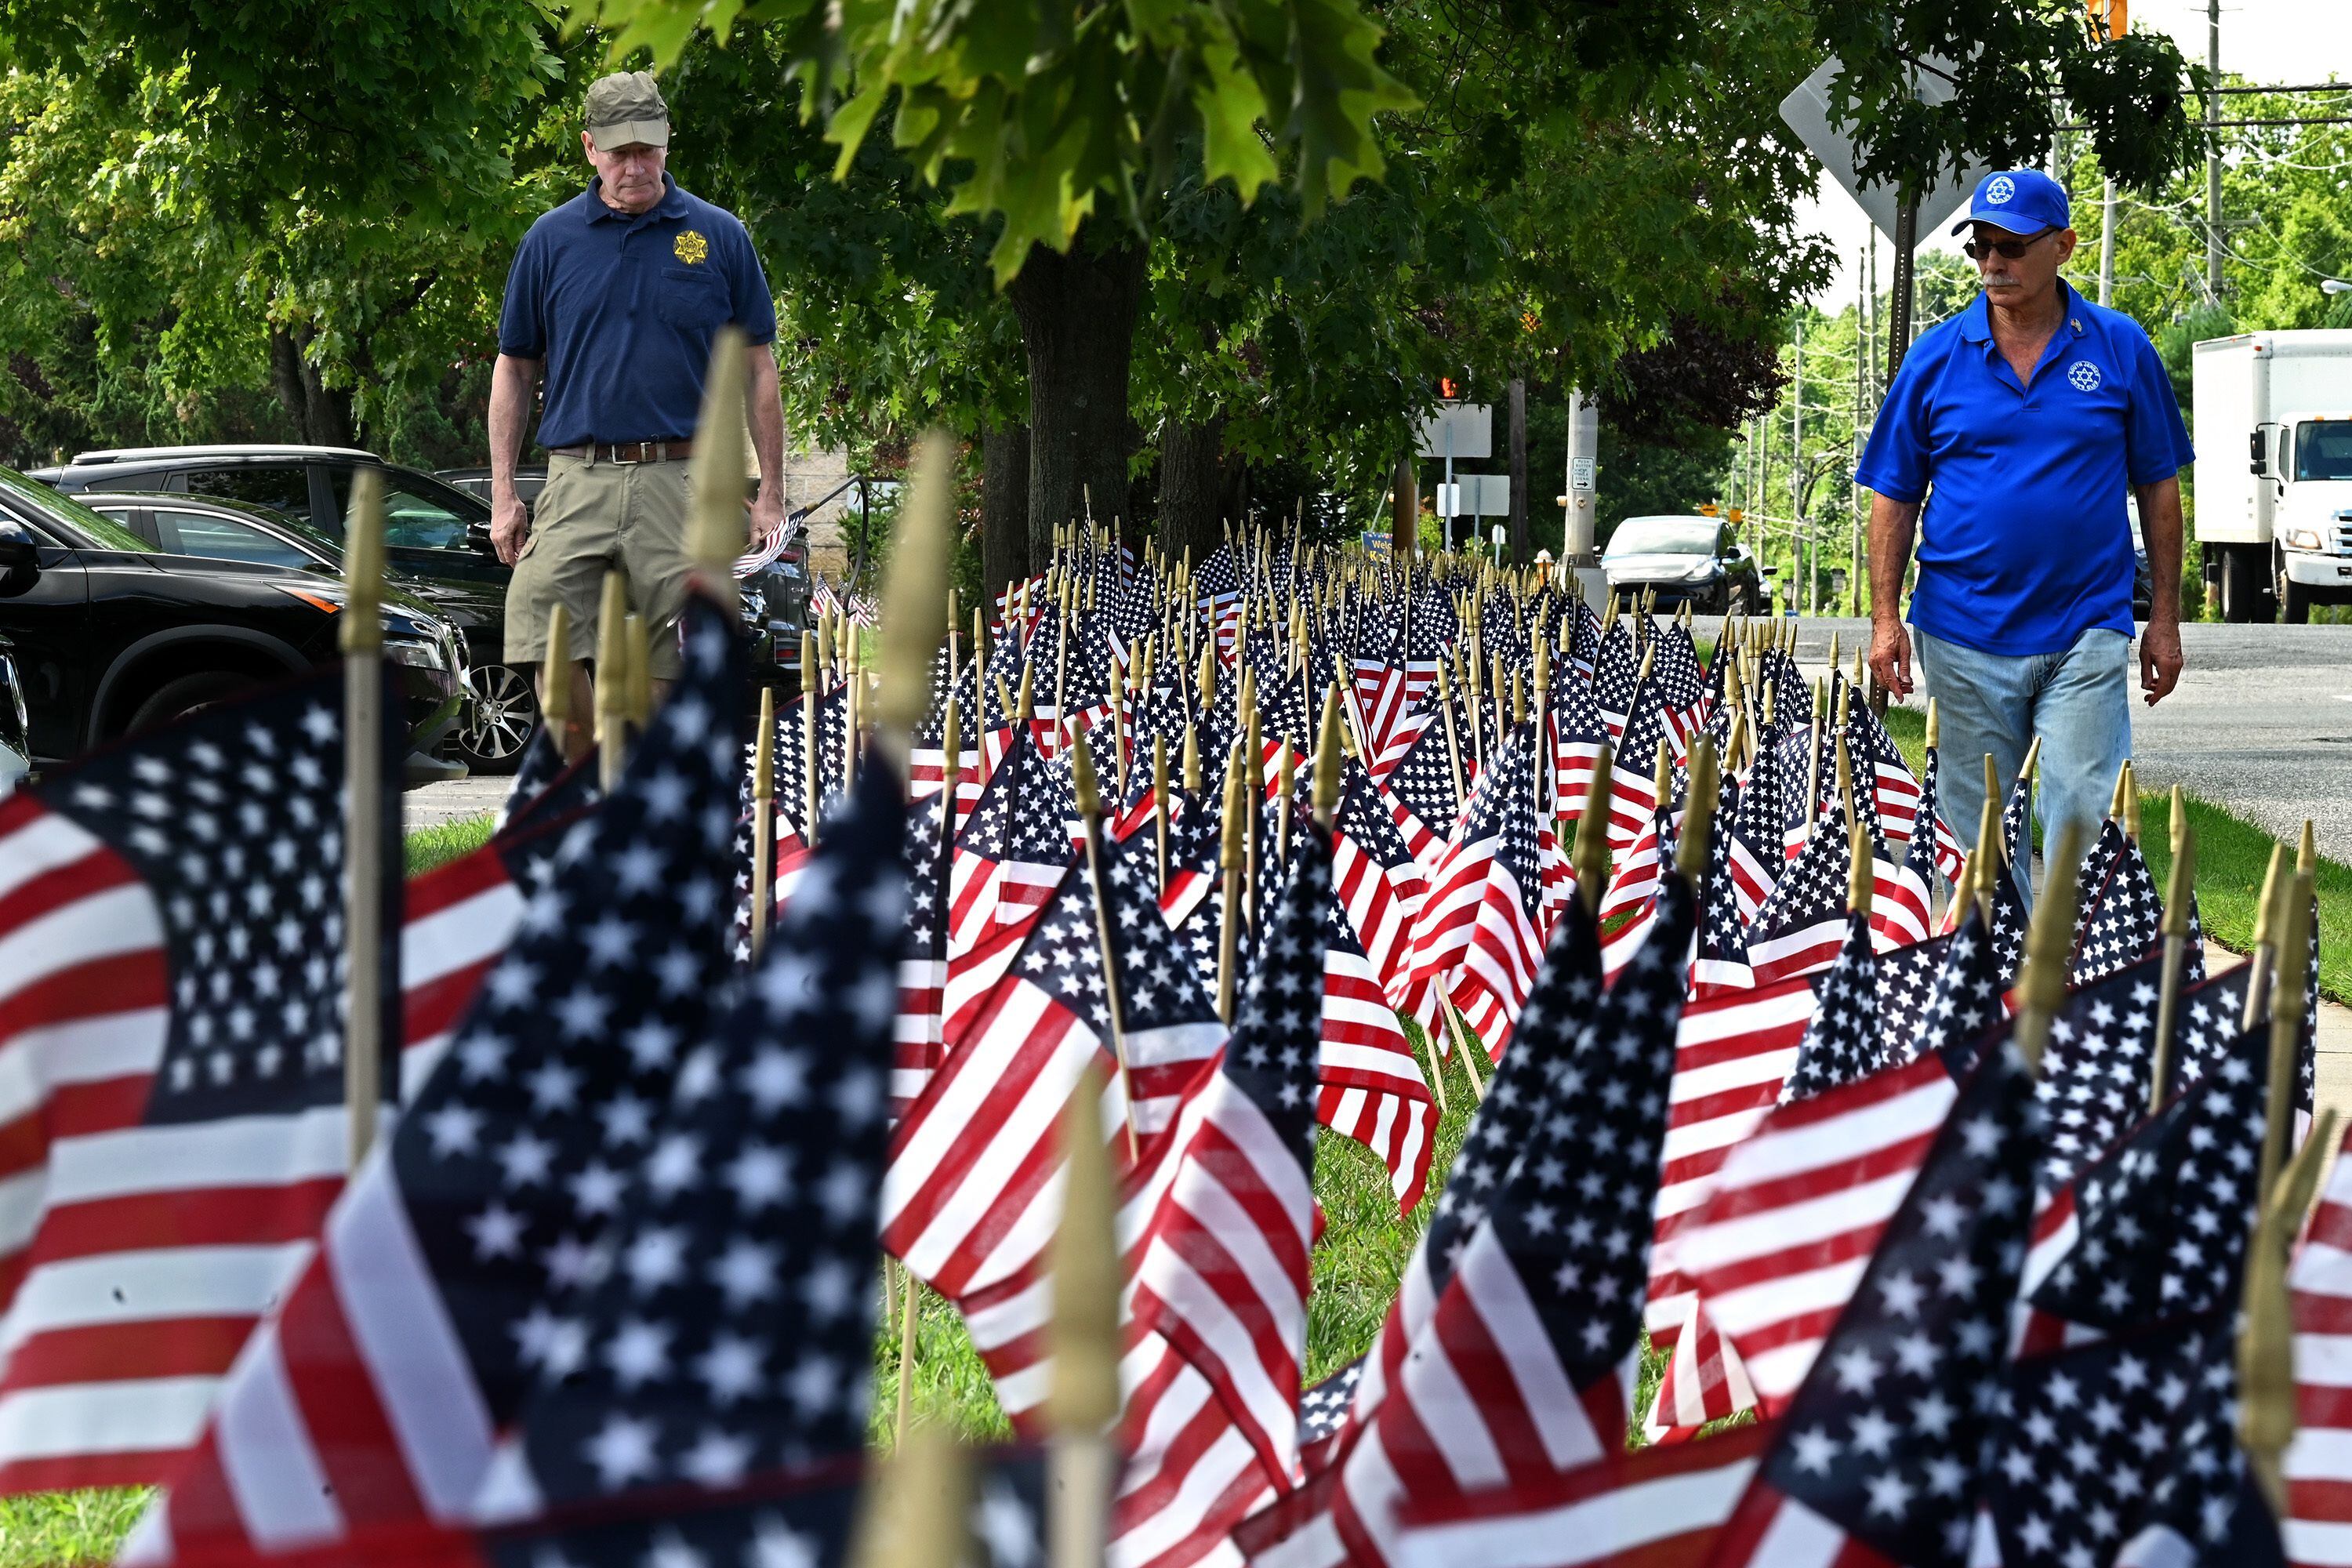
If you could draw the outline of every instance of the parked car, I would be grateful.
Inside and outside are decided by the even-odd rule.
[[[1699,515],[1651,515],[1626,518],[1615,527],[1602,552],[1601,564],[1611,592],[1631,594],[1653,588],[1662,607],[1690,602],[1700,614],[1759,614],[1767,607],[1760,574],[1750,552],[1721,519]]]
[[[530,669],[505,662],[502,605],[511,569],[498,561],[490,543],[488,500],[421,470],[386,462],[371,452],[349,447],[257,445],[104,449],[81,453],[63,468],[37,470],[31,475],[68,493],[153,491],[256,505],[340,542],[352,475],[362,466],[383,475],[389,567],[415,581],[480,593],[485,625],[467,633],[473,659],[467,675],[471,713],[455,744],[457,756],[483,773],[511,772],[539,717]],[[741,583],[755,678],[796,689],[801,635],[812,584],[802,550],[787,548]]]
[[[27,712],[26,744],[33,763],[64,760],[119,736],[172,720],[244,689],[337,658],[342,586],[316,572],[275,563],[173,554],[76,501],[0,467],[0,634],[9,640]],[[386,647],[411,732],[411,784],[463,775],[463,766],[436,759],[460,709],[463,655],[456,629],[425,601],[394,586],[383,611]]]
[[[25,777],[30,767],[31,750],[28,733],[29,718],[23,682],[14,658],[14,644],[5,633],[0,633],[0,796],[8,793]]]
[[[435,470],[435,477],[488,503],[491,497],[491,469],[486,466]],[[518,464],[515,474],[516,491],[527,508],[535,507],[547,480],[546,464]]]
[[[127,492],[86,491],[77,498],[101,515],[119,522],[156,549],[171,553],[277,565],[340,582],[343,573],[341,541],[266,509],[228,500]],[[468,579],[437,579],[388,567],[388,582],[425,602],[458,633],[467,695],[452,736],[449,750],[472,770],[494,774],[512,770],[536,721],[530,683],[502,666],[485,675],[477,668],[475,649],[499,647],[505,595],[496,585]]]

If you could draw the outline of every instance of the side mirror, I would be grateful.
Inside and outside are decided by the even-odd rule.
[[[2249,434],[2250,472],[2260,478],[2267,473],[2268,440],[2266,430],[2258,427]]]
[[[28,533],[15,525],[0,523],[0,597],[12,597],[29,592],[38,580],[41,569],[37,546]]]

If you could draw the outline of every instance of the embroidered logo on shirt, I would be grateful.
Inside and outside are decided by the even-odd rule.
[[[2086,360],[2080,360],[2072,364],[2067,373],[2068,380],[2077,390],[2086,393],[2096,391],[2103,384],[2103,374],[2095,364]]]
[[[2007,175],[1994,177],[1986,189],[1986,200],[1992,205],[2004,205],[2012,198],[2015,192],[2014,182]]]
[[[702,262],[709,253],[707,240],[699,232],[689,228],[679,233],[674,240],[673,252],[680,261],[691,265]]]

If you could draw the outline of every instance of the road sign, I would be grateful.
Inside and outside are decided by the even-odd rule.
[[[1437,510],[1442,517],[1509,515],[1509,477],[1501,475],[1462,474],[1454,483],[1437,486]]]
[[[1433,415],[1423,420],[1418,427],[1416,453],[1424,458],[1482,458],[1492,457],[1492,405],[1445,403]],[[1446,437],[1453,437],[1450,447]]]
[[[1361,542],[1366,552],[1375,560],[1385,561],[1391,557],[1392,542],[1390,534],[1384,531],[1366,531],[1361,535]]]
[[[1832,122],[1829,104],[1831,85],[1843,68],[1833,56],[1780,102],[1780,115],[1828,173],[1853,197],[1881,233],[1897,241],[1898,189],[1889,182],[1863,186],[1855,171],[1856,153],[1848,134]],[[1934,186],[1921,194],[1916,233],[1922,236],[1949,218],[1963,205],[1988,166],[1975,163],[1958,174],[1942,174]],[[1914,91],[1923,103],[1941,104],[1955,95],[1948,79],[1937,73],[1949,70],[1949,63],[1930,55],[1925,62],[1929,68],[1914,72]]]
[[[1570,490],[1591,491],[1595,487],[1595,458],[1581,456],[1572,459],[1570,466],[1569,480]]]

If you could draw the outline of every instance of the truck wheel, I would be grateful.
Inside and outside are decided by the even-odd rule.
[[[2268,574],[2261,569],[2252,550],[2232,547],[2224,553],[2221,564],[2221,612],[2224,622],[2238,624],[2270,621],[2273,617],[2266,593]]]
[[[2285,625],[2308,625],[2313,599],[2313,589],[2304,584],[2294,583],[2284,570],[2283,563],[2276,575],[2276,592],[2281,612],[2280,618]]]

